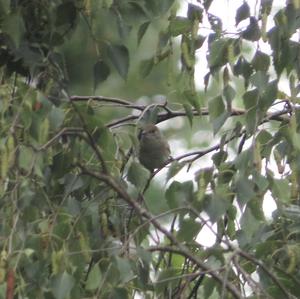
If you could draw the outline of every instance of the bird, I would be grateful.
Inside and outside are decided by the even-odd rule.
[[[153,172],[155,169],[163,167],[168,160],[169,160],[171,151],[168,142],[159,129],[156,125],[151,123],[146,125],[145,125],[140,134],[139,149],[139,155],[138,157],[141,164],[151,172]]]

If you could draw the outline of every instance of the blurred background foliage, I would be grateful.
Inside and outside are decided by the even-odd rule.
[[[276,8],[271,0],[253,1],[253,5],[243,0],[235,12],[235,32],[228,32],[221,17],[212,13],[211,8],[218,0],[181,1],[165,0],[0,0],[0,247],[0,298],[45,298],[49,299],[88,298],[299,298],[299,221],[300,217],[299,200],[299,89],[299,46],[300,8],[299,1],[291,0]],[[174,157],[163,170],[150,174],[136,159],[138,148],[137,130],[148,122],[157,122],[170,142]],[[264,202],[273,202],[273,215],[267,213]],[[186,14],[180,9],[184,3]],[[204,69],[197,70],[199,63]]]

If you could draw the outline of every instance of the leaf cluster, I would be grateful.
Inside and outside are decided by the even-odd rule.
[[[300,9],[297,1],[291,1],[273,13],[271,1],[261,1],[255,12],[245,0],[235,13],[236,32],[227,32],[222,18],[212,13],[213,0],[204,0],[187,6],[186,16],[178,15],[179,4],[172,0],[126,1],[37,0],[15,1],[0,0],[0,73],[1,77],[0,106],[0,297],[56,298],[131,298],[137,296],[151,298],[299,298],[299,180],[300,176],[299,101],[299,42],[293,38],[300,26],[299,19]],[[151,173],[138,162],[138,129],[147,121],[170,124],[165,135],[187,142],[189,134],[194,150],[175,155],[165,163],[166,180],[159,169]],[[145,97],[138,101],[116,96],[120,89],[120,78],[126,93],[139,96],[131,84],[138,72],[140,78],[135,83],[137,90],[158,85],[155,95],[162,93],[166,101],[158,103],[145,92]],[[204,49],[208,72],[203,76],[204,90],[200,92],[195,82],[198,54]],[[268,215],[266,205],[270,201],[276,206],[272,215]],[[144,47],[149,50],[144,56],[136,53]],[[91,90],[76,96],[74,90]],[[108,95],[98,94],[101,89],[109,90]],[[282,82],[288,82],[288,89],[282,90]],[[263,44],[270,45],[270,52],[263,49]],[[271,28],[266,26],[270,20],[275,21]]]

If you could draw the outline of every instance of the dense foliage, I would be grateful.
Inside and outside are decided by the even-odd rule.
[[[298,38],[300,23],[300,5],[298,0],[292,0],[277,8],[271,0],[254,1],[253,7],[245,0],[235,12],[235,32],[227,32],[222,17],[211,13],[215,0],[200,0],[187,4],[187,12],[184,17],[180,10],[181,1],[165,0],[0,0],[0,220],[0,298],[114,298],[300,298],[300,242],[300,166],[299,107],[300,45]],[[173,148],[173,160],[168,162],[163,169],[150,174],[137,160],[139,129],[148,122],[160,123]],[[207,63],[207,68],[195,71],[199,54]],[[266,212],[273,201],[277,207],[270,218]],[[203,83],[203,91],[194,83],[200,76]],[[231,1],[225,1],[229,10]]]

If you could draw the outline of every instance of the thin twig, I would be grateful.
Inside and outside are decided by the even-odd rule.
[[[205,273],[202,273],[196,282],[192,290],[187,298],[188,299],[192,299],[192,296],[196,296],[194,297],[197,298],[197,293],[200,286],[205,276]]]
[[[42,151],[45,150],[56,142],[61,136],[66,135],[76,135],[82,138],[87,138],[81,134],[79,133],[84,131],[80,128],[72,127],[64,127],[49,140],[44,144],[37,149],[38,151]]]
[[[70,97],[70,100],[74,102],[90,101],[91,100],[99,102],[104,102],[108,103],[121,105],[121,106],[134,109],[141,111],[146,110],[144,109],[148,106],[142,105],[136,105],[131,102],[127,101],[123,99],[113,97],[99,96],[77,96],[75,95]]]
[[[157,123],[158,123],[177,117],[183,117],[187,116],[187,112],[183,110],[175,111],[163,105],[157,105],[163,108],[167,112],[158,113],[157,119]],[[290,113],[290,109],[284,109],[276,112],[267,112],[265,118],[259,123],[261,124],[265,123],[271,120],[280,121],[286,121],[290,118],[283,116]],[[140,115],[131,115],[113,121],[105,125],[110,128],[122,125],[129,125],[130,121],[134,121],[140,118]],[[247,111],[243,109],[233,108],[229,117],[245,115]],[[207,108],[202,108],[200,113],[196,110],[192,110],[192,114],[195,116],[208,116],[209,112]],[[294,107],[295,110],[300,110],[300,107]],[[146,110],[148,106],[145,106]],[[142,107],[141,105],[137,107]]]
[[[159,222],[154,218],[152,214],[142,207],[135,199],[131,197],[123,187],[114,178],[107,174],[103,173],[94,173],[88,170],[83,167],[81,167],[83,174],[90,176],[98,180],[103,182],[109,186],[125,201],[134,208],[137,213],[142,217],[149,220],[154,227],[158,230],[173,243],[176,247],[177,252],[186,257],[204,271],[211,271],[208,265],[201,260],[194,254],[171,233]],[[225,285],[226,289],[232,294],[234,298],[238,299],[242,299],[242,296],[235,286],[230,282],[226,280]],[[214,271],[213,270],[210,274],[215,280],[222,284],[224,283],[224,277]]]
[[[88,137],[89,141],[89,142],[95,153],[100,163],[101,163],[102,169],[104,173],[108,173],[108,169],[107,168],[106,163],[103,156],[102,155],[101,151],[98,147],[91,133],[88,128],[85,120],[74,102],[70,101],[71,104],[73,108],[76,112],[81,122],[82,126]]]
[[[234,256],[232,259],[233,264],[236,269],[244,278],[245,282],[249,283],[248,284],[256,295],[258,296],[258,298],[263,294],[265,299],[271,298],[263,289],[251,276],[251,275],[244,270],[239,263],[237,259],[237,256]]]
[[[238,134],[239,135],[234,135],[229,138],[222,143],[223,144],[218,144],[211,147],[205,150],[195,151],[178,156],[173,158],[173,162],[174,160],[178,161],[188,157],[194,156],[196,156],[192,158],[185,161],[185,162],[189,163],[193,163],[196,160],[207,154],[215,151],[218,150],[223,146],[236,138],[237,138],[244,134],[245,133],[244,129],[243,131]]]
[[[279,288],[281,291],[285,296],[285,298],[293,298],[292,296],[285,288],[282,284],[272,272],[260,261],[251,255],[241,250],[237,250],[237,253],[241,256],[255,264],[261,268],[271,279]]]

